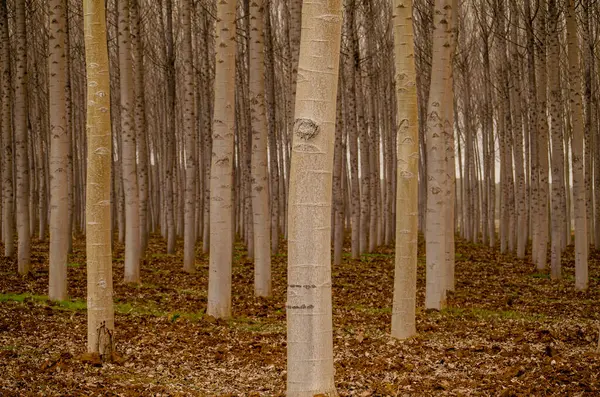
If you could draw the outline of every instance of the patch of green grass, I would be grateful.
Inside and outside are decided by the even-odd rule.
[[[75,268],[79,268],[83,266],[81,263],[73,262],[71,262],[67,264],[67,267]]]
[[[85,300],[78,299],[80,300],[60,301],[56,302],[60,308],[67,310],[74,311],[79,311],[86,310],[87,306]]]
[[[5,294],[0,294],[0,302],[10,302],[8,301],[24,303],[27,300],[31,300],[39,302],[47,301],[47,296],[38,295],[34,295],[27,293],[18,294],[12,293],[7,293]]]
[[[22,303],[27,301],[31,301],[41,303],[49,304],[53,306],[61,309],[74,311],[86,309],[86,302],[80,299],[50,302],[47,296],[41,295],[35,295],[27,293],[18,294],[10,293],[5,294],[0,294],[0,302],[15,302]]]

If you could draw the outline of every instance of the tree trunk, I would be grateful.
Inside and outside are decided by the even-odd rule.
[[[114,324],[110,211],[111,159],[112,145],[110,119],[110,97],[109,66],[106,35],[106,24],[104,0],[84,0],[84,25],[87,73],[87,133],[88,151],[86,209],[87,231],[86,237],[87,273],[88,352],[99,353],[104,360],[111,361],[114,344]]]
[[[451,49],[448,43],[451,35],[448,22],[454,12],[451,0],[444,0],[435,4],[434,19],[433,50],[431,85],[429,97],[427,128],[427,176],[428,182],[426,232],[426,262],[427,267],[426,276],[426,297],[425,304],[426,308],[441,310],[446,305],[446,230],[447,208],[444,203],[448,181],[447,173],[445,133],[447,128],[453,128],[449,121],[449,113],[453,109],[441,108],[446,104],[445,97],[449,76],[447,71],[451,61]]]
[[[396,244],[394,294],[391,332],[393,337],[404,339],[416,335],[416,294],[417,272],[418,206],[418,164],[419,160],[418,117],[418,108],[415,65],[414,60],[413,5],[411,0],[394,0],[396,78],[396,85],[398,134],[397,157],[398,177],[396,199]]]
[[[166,113],[167,121],[166,131],[165,164],[164,182],[165,186],[165,200],[167,239],[167,253],[171,254],[175,253],[176,234],[175,205],[173,192],[175,181],[175,161],[176,155],[175,151],[176,141],[176,116],[175,112],[176,90],[176,78],[174,44],[172,20],[173,19],[172,0],[166,0],[166,39],[165,43],[166,63],[167,93],[166,97],[167,103]]]
[[[139,196],[137,175],[136,128],[134,114],[135,106],[133,72],[132,65],[129,4],[129,0],[118,0],[118,21],[119,70],[120,74],[120,101],[122,156],[121,163],[122,167],[123,185],[125,200],[125,250],[124,281],[130,283],[140,283],[140,239]]]
[[[344,83],[345,90],[343,103],[344,109],[344,129],[347,133],[347,140],[349,147],[351,185],[350,183],[351,201],[351,254],[353,259],[357,259],[360,255],[360,241],[361,229],[360,225],[361,213],[360,188],[360,183],[358,175],[358,137],[356,117],[356,92],[354,83],[356,70],[354,66],[355,62],[354,53],[354,45],[351,38],[354,27],[354,0],[345,0],[345,6],[344,29],[345,35],[350,41],[351,50],[350,55],[343,63]]]
[[[185,214],[184,219],[184,255],[183,268],[187,273],[195,272],[196,215],[195,217],[196,205],[196,136],[195,125],[193,67],[192,36],[191,11],[191,0],[184,0],[181,7],[181,14],[183,34],[182,52],[183,62],[183,91],[182,95],[183,99],[183,130],[185,142],[185,199],[184,210]]]
[[[29,139],[28,124],[27,59],[27,43],[25,19],[25,0],[16,1],[15,22],[15,38],[16,42],[15,61],[15,74],[16,80],[14,93],[14,128],[16,171],[16,199],[18,243],[18,270],[21,275],[27,274],[30,270],[30,235],[29,186],[30,166],[28,152],[28,143]]]
[[[537,204],[539,208],[537,224],[538,231],[537,254],[535,261],[539,270],[545,269],[547,265],[548,227],[549,172],[548,143],[547,98],[546,47],[546,0],[540,0],[539,5],[538,38],[537,45],[538,59],[536,63],[537,111],[537,125],[538,131],[537,138],[538,142],[537,146],[539,170],[539,187],[538,191]]]
[[[267,122],[265,104],[265,81],[264,32],[263,25],[265,10],[263,0],[257,0],[250,3],[250,63],[249,90],[252,134],[251,139],[252,197],[254,250],[255,284],[255,295],[260,296],[271,296],[271,267],[269,186],[267,148]]]
[[[231,316],[231,273],[233,242],[233,165],[235,105],[235,61],[236,53],[235,38],[236,0],[223,0],[218,3],[217,14],[216,60],[217,64],[215,79],[215,98],[212,143],[212,154],[210,188],[210,254],[209,265],[208,314],[218,318],[226,318]]]
[[[313,396],[318,394],[330,396],[336,395],[334,380],[332,320],[331,261],[331,200],[337,89],[342,19],[341,1],[337,0],[304,1],[302,22],[303,30],[300,53],[299,74],[304,77],[299,81],[295,112],[296,118],[294,129],[289,199],[288,292],[287,296],[288,350],[287,395],[293,397]]]
[[[49,300],[65,300],[67,296],[67,260],[69,245],[70,224],[66,221],[69,216],[68,170],[68,159],[70,155],[70,135],[67,129],[66,88],[66,80],[68,71],[66,67],[66,7],[66,0],[52,0],[48,2],[49,22],[49,44],[50,56],[48,61],[49,73],[49,86],[50,150],[51,193],[49,265]]]
[[[138,177],[140,248],[140,256],[144,256],[148,243],[148,209],[149,191],[147,137],[148,134],[147,127],[145,107],[145,89],[142,34],[142,25],[140,13],[140,0],[131,0],[131,34],[133,57],[135,101],[135,110],[134,114],[137,133],[137,138],[138,162],[137,167]]]
[[[583,111],[581,89],[580,57],[577,33],[575,6],[575,0],[567,0],[567,31],[569,91],[571,107],[571,119],[573,131],[571,148],[572,152],[571,159],[572,163],[573,181],[575,229],[575,287],[579,290],[585,290],[588,286],[588,247],[585,193],[583,139]]]
[[[561,204],[564,193],[561,183],[561,175],[564,165],[564,151],[561,114],[562,98],[560,88],[560,76],[559,63],[551,60],[548,64],[548,79],[550,98],[549,108],[551,121],[551,142],[552,146],[551,167],[552,174],[551,217],[551,279],[561,279],[561,260],[564,220],[563,222],[564,210]],[[557,0],[548,0],[548,32],[549,60],[559,59],[560,53],[558,32],[559,14]]]
[[[9,35],[8,16],[6,0],[1,0],[0,5],[0,78],[1,106],[0,111],[1,125],[3,165],[2,182],[3,209],[2,218],[2,225],[4,249],[4,257],[12,257],[15,255],[14,236],[14,217],[13,156],[13,133],[12,129],[11,88],[10,57],[10,48]]]

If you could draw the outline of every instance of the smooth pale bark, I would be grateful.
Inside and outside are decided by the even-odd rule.
[[[67,296],[67,261],[69,246],[70,223],[66,221],[69,219],[68,160],[70,153],[70,135],[67,129],[66,88],[67,69],[66,58],[66,0],[50,0],[48,4],[49,22],[49,48],[50,52],[48,61],[49,75],[49,108],[50,130],[50,228],[49,267],[49,292],[48,296],[50,300],[65,300]]]
[[[447,129],[453,126],[449,124],[448,113],[453,109],[443,109],[442,106],[447,103],[445,99],[445,90],[448,86],[449,75],[447,71],[451,60],[451,49],[449,43],[451,36],[448,26],[448,19],[452,14],[452,0],[444,0],[435,4],[434,17],[433,50],[432,67],[427,120],[427,181],[428,179],[426,230],[426,295],[425,304],[426,308],[439,310],[445,307],[447,282],[446,275],[446,226],[447,208],[444,202],[446,198],[445,194],[448,182],[447,173],[445,133]]]
[[[14,116],[14,136],[16,175],[16,223],[18,235],[18,271],[22,276],[30,271],[30,232],[30,213],[29,190],[30,180],[28,146],[29,137],[28,128],[27,54],[27,43],[25,19],[25,1],[16,1],[15,20],[15,38],[16,42],[15,61]]]
[[[148,206],[149,194],[148,161],[147,139],[148,131],[147,132],[145,93],[143,51],[141,21],[139,0],[131,0],[131,35],[134,75],[135,107],[134,115],[137,134],[136,139],[137,143],[138,161],[137,167],[138,177],[140,248],[140,257],[144,256],[148,243],[148,228],[149,210]]]
[[[118,39],[120,86],[120,105],[122,148],[121,152],[122,156],[122,172],[125,203],[125,249],[124,282],[140,283],[140,238],[139,197],[137,173],[136,128],[134,116],[135,102],[133,87],[133,71],[132,67],[129,4],[130,0],[118,0]]]
[[[185,206],[184,210],[185,214],[184,219],[184,258],[183,267],[186,272],[195,272],[196,215],[195,217],[196,206],[196,137],[195,124],[193,68],[192,45],[191,4],[191,0],[184,0],[181,9],[181,16],[183,32],[182,54],[183,60],[183,91],[182,95],[183,99],[183,131],[185,143]]]
[[[87,82],[87,169],[86,220],[87,288],[88,338],[87,351],[102,354],[103,360],[111,360],[114,344],[114,314],[113,301],[110,205],[111,177],[111,156],[112,148],[110,114],[110,96],[109,65],[106,35],[106,24],[104,0],[84,0],[84,24]]]
[[[319,395],[335,396],[333,356],[331,262],[331,228],[332,180],[337,90],[342,19],[341,0],[336,0],[304,1],[303,7],[301,44],[298,88],[295,111],[296,118],[293,135],[289,198],[289,215],[287,318],[287,344],[288,348],[287,395],[293,397],[310,397]]]
[[[208,314],[218,318],[226,318],[231,316],[231,273],[233,246],[233,166],[235,106],[235,60],[236,56],[235,35],[236,0],[222,0],[217,4],[216,49],[215,95],[212,140],[212,151],[210,185],[210,256],[209,261]]]
[[[580,58],[577,31],[576,17],[574,0],[567,0],[567,31],[569,91],[571,108],[571,121],[573,130],[571,147],[572,151],[571,155],[573,178],[573,194],[575,226],[575,287],[579,290],[586,290],[589,282],[588,273],[588,245],[586,213],[583,140],[583,111],[581,89],[581,83]]]
[[[255,295],[260,296],[271,296],[271,245],[270,226],[269,185],[267,147],[267,122],[265,104],[265,76],[263,20],[265,11],[263,0],[255,0],[250,3],[250,42],[249,46],[250,58],[249,93],[252,132],[251,137],[251,170],[253,223],[254,265],[254,276]]]
[[[2,225],[4,249],[4,257],[12,257],[15,255],[14,232],[14,214],[13,165],[13,135],[11,119],[11,95],[10,50],[8,17],[6,0],[0,1],[0,84],[1,102],[0,115],[1,119],[2,159],[3,168],[2,177],[2,196],[3,202],[2,221]]]
[[[445,44],[449,46],[450,54],[450,60],[446,66],[446,73],[447,77],[445,82],[443,110],[446,121],[446,127],[444,132],[445,138],[445,150],[447,174],[447,178],[445,195],[446,217],[445,233],[446,269],[445,273],[446,287],[448,291],[454,291],[455,287],[455,232],[456,176],[454,122],[454,84],[453,80],[454,68],[454,59],[456,48],[456,17],[458,10],[458,0],[452,0],[450,9],[446,9],[449,32],[449,43]]]
[[[397,111],[397,157],[398,177],[396,199],[396,232],[394,294],[391,333],[393,337],[405,339],[416,334],[416,320],[415,316],[416,304],[418,213],[418,166],[419,156],[417,87],[414,55],[413,10],[412,0],[394,0],[394,23]]]

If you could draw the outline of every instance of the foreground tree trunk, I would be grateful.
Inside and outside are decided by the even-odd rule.
[[[288,225],[289,236],[288,249],[287,339],[288,352],[287,395],[293,397],[311,397],[315,395],[335,395],[333,356],[331,271],[331,204],[336,105],[342,18],[341,0],[315,0],[303,2],[302,31],[300,55],[298,88],[295,111],[296,118],[293,137],[290,179]]]
[[[16,43],[15,74],[16,80],[14,93],[14,133],[16,164],[16,199],[18,243],[18,274],[27,274],[30,270],[30,225],[29,196],[29,160],[28,149],[29,145],[28,128],[27,68],[27,43],[25,19],[25,1],[17,1],[15,21],[16,27],[15,35]]]
[[[426,297],[425,304],[426,308],[441,310],[446,305],[446,230],[447,209],[444,203],[448,180],[447,174],[445,134],[447,128],[452,128],[449,119],[449,113],[454,109],[442,107],[449,102],[445,100],[445,91],[449,86],[447,80],[451,77],[447,70],[451,61],[450,34],[448,19],[454,13],[451,0],[436,1],[434,14],[433,55],[432,61],[431,84],[428,107],[427,134],[427,177],[428,181],[426,229]]]
[[[66,0],[52,0],[48,2],[49,22],[49,44],[50,56],[48,61],[49,75],[49,88],[50,148],[50,236],[49,259],[49,292],[48,296],[50,300],[65,300],[67,296],[67,263],[71,226],[67,219],[69,219],[68,160],[70,153],[70,135],[67,129],[66,86],[67,73],[66,54]]]
[[[208,314],[218,318],[226,318],[231,316],[231,273],[233,242],[233,181],[235,105],[235,62],[236,50],[235,41],[236,27],[235,23],[236,11],[236,0],[222,0],[217,4],[216,47],[215,93],[210,188],[210,254],[209,263]]]
[[[416,321],[415,317],[416,301],[418,220],[418,153],[419,149],[418,128],[418,108],[416,78],[414,58],[414,39],[412,13],[413,13],[412,0],[394,0],[395,42],[398,135],[397,142],[397,160],[398,174],[396,208],[396,248],[394,294],[391,336],[404,339],[413,336],[416,332]]]
[[[255,0],[250,3],[250,42],[249,46],[250,58],[249,93],[251,117],[252,139],[251,145],[252,191],[253,229],[255,292],[256,296],[271,296],[271,290],[270,211],[269,204],[267,142],[267,124],[265,104],[265,75],[263,26],[264,12],[263,0]]]
[[[110,115],[110,91],[109,68],[106,34],[106,24],[104,0],[84,0],[84,25],[87,79],[87,136],[88,148],[86,210],[86,233],[87,273],[88,352],[99,353],[104,360],[111,360],[114,344],[114,315],[113,300],[110,202],[111,180],[111,155],[112,149]]]

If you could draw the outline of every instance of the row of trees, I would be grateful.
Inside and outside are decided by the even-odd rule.
[[[69,0],[2,0],[0,10],[2,169],[2,236],[6,256],[18,255],[18,271],[23,274],[30,270],[30,237],[45,239],[50,230],[50,300],[67,298],[66,261],[74,233],[86,233],[88,272],[88,349],[110,357],[113,341],[111,238],[125,243],[125,282],[140,283],[140,264],[151,232],[161,233],[171,254],[178,236],[184,239],[183,270],[195,272],[196,244],[209,254],[208,313],[218,318],[231,316],[231,273],[233,238],[243,239],[255,264],[255,292],[258,297],[271,295],[270,256],[278,251],[281,236],[288,238],[288,389],[293,396],[333,391],[331,320],[331,264],[341,263],[345,231],[351,234],[351,255],[355,258],[395,239],[397,256],[391,334],[402,339],[415,334],[417,231],[425,231],[427,255],[426,308],[443,309],[447,291],[454,288],[454,230],[467,239],[493,246],[498,243],[502,252],[531,257],[540,270],[547,266],[549,246],[552,278],[561,278],[561,255],[571,241],[571,229],[575,220],[576,288],[586,290],[588,245],[600,246],[600,141],[597,119],[596,21],[599,6],[590,0],[542,0],[444,1],[330,0],[303,2],[299,0],[206,1],[85,0],[83,4]]]

